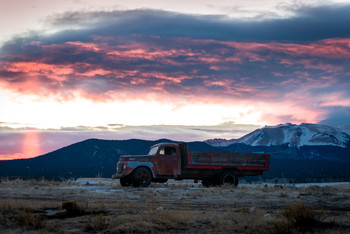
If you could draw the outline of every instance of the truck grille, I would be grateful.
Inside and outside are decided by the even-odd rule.
[[[124,164],[122,163],[118,163],[117,166],[117,174],[119,174],[123,172],[123,168]]]

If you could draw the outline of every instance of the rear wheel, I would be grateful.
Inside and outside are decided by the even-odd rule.
[[[120,182],[121,186],[126,187],[131,185],[132,184],[132,180],[131,180],[130,176],[128,176],[120,178]]]
[[[226,184],[230,184],[234,186],[237,186],[238,184],[238,178],[235,174],[235,173],[229,171],[227,172],[223,172],[218,178],[218,184],[221,185]]]
[[[152,180],[152,175],[149,169],[148,169],[144,167],[136,168],[132,175],[132,183],[134,187],[145,187],[149,186]]]
[[[215,184],[215,180],[212,178],[203,178],[202,181],[202,185],[205,187],[209,187],[217,185]]]

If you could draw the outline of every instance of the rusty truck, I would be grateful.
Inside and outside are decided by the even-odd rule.
[[[226,183],[238,186],[238,177],[262,175],[264,170],[269,170],[270,159],[270,155],[265,153],[247,153],[225,152],[215,152],[189,151],[186,143],[159,143],[151,147],[148,155],[127,155],[121,156],[116,167],[116,174],[111,177],[114,179],[120,179],[120,184],[123,186],[146,187],[153,182],[165,183],[169,179],[181,180],[186,179],[192,179],[196,181],[202,180],[203,186],[219,186]]]

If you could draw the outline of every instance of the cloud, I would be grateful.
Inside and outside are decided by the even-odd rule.
[[[86,34],[91,34],[90,27],[95,27],[94,31],[99,35],[125,35],[136,34],[149,35],[187,37],[203,39],[208,38],[220,40],[286,40],[299,41],[320,40],[328,38],[349,37],[350,33],[348,27],[350,5],[340,4],[329,4],[320,6],[302,5],[298,5],[283,7],[291,12],[293,16],[288,18],[277,18],[262,20],[260,18],[247,20],[232,19],[222,15],[194,15],[148,9],[123,11],[97,12],[70,12],[58,15],[48,20],[48,23],[56,27],[71,28],[78,28]],[[76,34],[71,35],[73,38]]]
[[[7,53],[1,54],[0,69],[0,82],[7,88],[17,92],[35,94],[40,93],[44,95],[57,94],[69,98],[76,93],[95,100],[107,100],[124,97],[133,98],[143,97],[150,93],[161,95],[168,95],[179,94],[189,97],[193,96],[212,95],[236,99],[240,98],[253,99],[257,97],[261,99],[272,100],[302,86],[317,89],[327,88],[331,85],[343,86],[347,81],[343,78],[349,76],[348,58],[350,54],[350,39],[330,39],[300,44],[276,42],[231,42],[215,40],[190,39],[179,37],[163,38],[134,35],[126,37],[119,36],[111,39],[101,37],[93,39],[89,42],[74,42],[68,41],[61,44],[27,43],[21,45],[23,51],[18,51],[17,47]],[[35,56],[39,52],[41,56]]]
[[[325,118],[321,122],[320,120],[320,124],[335,126],[340,127],[345,126],[350,124],[350,107],[348,106],[333,106],[327,108],[328,112]]]
[[[299,120],[312,121],[319,120],[322,111],[319,107],[328,101],[314,97],[330,96],[334,92],[342,91],[345,98],[349,98],[350,70],[350,31],[348,27],[350,5],[341,5],[312,7],[304,5],[289,9],[294,12],[294,17],[262,20],[237,20],[222,16],[194,15],[146,9],[140,10],[97,12],[70,12],[55,16],[47,20],[48,25],[60,30],[52,34],[37,33],[13,39],[0,48],[0,87],[21,94],[37,95],[41,97],[53,96],[60,100],[68,100],[78,96],[99,102],[107,102],[112,100],[155,99],[167,102],[177,99],[191,102],[238,103],[253,105],[258,101],[266,106],[258,110],[270,109],[279,105],[286,106],[283,114],[276,110],[267,112],[264,116],[276,121]],[[309,116],[296,117],[302,113],[309,113]],[[297,109],[301,113],[291,113]]]

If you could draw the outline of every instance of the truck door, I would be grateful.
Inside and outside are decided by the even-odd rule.
[[[178,158],[179,152],[177,152],[177,148],[172,146],[161,146],[159,150],[158,156],[158,162],[157,166],[159,175],[168,175],[175,176],[179,174],[179,157]]]

